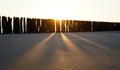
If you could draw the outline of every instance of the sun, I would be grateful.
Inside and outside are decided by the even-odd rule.
[[[46,15],[50,18],[54,19],[55,21],[55,31],[57,31],[57,25],[59,28],[58,24],[59,26],[60,24],[60,31],[62,31],[61,27],[62,25],[61,21],[64,20],[69,19],[69,16],[73,15],[70,13],[72,12],[70,8],[64,5],[61,4],[63,3],[56,3],[58,4],[53,4],[48,7],[47,10],[47,14]]]
[[[47,10],[47,16],[54,19],[66,19],[71,15],[70,12],[69,8],[68,8],[63,5],[59,4],[54,4],[56,5],[50,5]]]

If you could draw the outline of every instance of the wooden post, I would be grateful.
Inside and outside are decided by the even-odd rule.
[[[7,21],[7,17],[3,16],[2,17],[2,26],[3,34],[6,34],[6,27]]]
[[[23,33],[22,27],[23,23],[23,17],[20,18],[19,29],[19,33]]]
[[[37,20],[37,33],[41,32],[40,31],[40,21],[42,20],[38,19]]]
[[[41,32],[47,32],[46,26],[47,22],[47,19],[41,19],[42,23],[41,24],[41,29],[40,27]]]
[[[61,20],[61,31],[64,32],[65,32],[65,20]]]
[[[56,32],[60,32],[60,20],[56,20]]]
[[[93,32],[93,21],[91,21],[91,32]]]
[[[19,19],[18,17],[14,17],[13,20],[13,32],[16,34],[20,33],[19,32],[19,22],[20,24]]]
[[[23,29],[24,33],[26,33],[26,20],[24,16],[23,23],[24,28]]]
[[[53,19],[48,19],[48,23],[49,27],[48,25],[49,31],[50,32],[55,32],[55,20]]]
[[[11,34],[12,32],[12,18],[8,17],[7,26],[7,33]]]
[[[0,35],[1,33],[1,15],[0,17]]]

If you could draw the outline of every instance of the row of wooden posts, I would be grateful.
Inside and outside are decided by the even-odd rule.
[[[14,18],[4,16],[0,16],[0,33],[7,34],[14,34],[29,33],[39,33],[54,32],[81,32],[96,31],[105,31],[120,30],[120,23],[106,22],[89,21],[71,20],[61,20],[47,19],[31,18],[19,17],[21,18],[17,17],[12,17]]]

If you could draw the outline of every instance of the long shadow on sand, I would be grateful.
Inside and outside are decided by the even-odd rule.
[[[31,49],[33,49],[33,47],[40,43],[42,41],[47,37],[52,34],[34,34],[36,35],[32,34],[29,34],[25,35],[13,35],[17,37],[16,38],[12,37],[15,39],[12,39],[12,38],[8,40],[9,44],[8,42],[7,44],[7,40],[5,40],[6,44],[2,43],[3,42],[5,41],[3,39],[2,41],[1,44],[2,42],[0,49],[1,51],[0,50],[1,54],[0,52],[1,57],[0,55],[0,60],[2,60],[0,64],[0,68],[1,70],[5,70],[7,67],[15,62],[22,56],[24,55],[22,54],[24,54]],[[41,35],[42,37],[43,38],[40,37]]]

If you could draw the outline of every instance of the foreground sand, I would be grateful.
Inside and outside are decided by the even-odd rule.
[[[1,34],[0,37],[0,70],[120,70],[120,33],[119,31],[115,31],[113,32],[92,32],[66,33],[50,33],[32,34]]]

